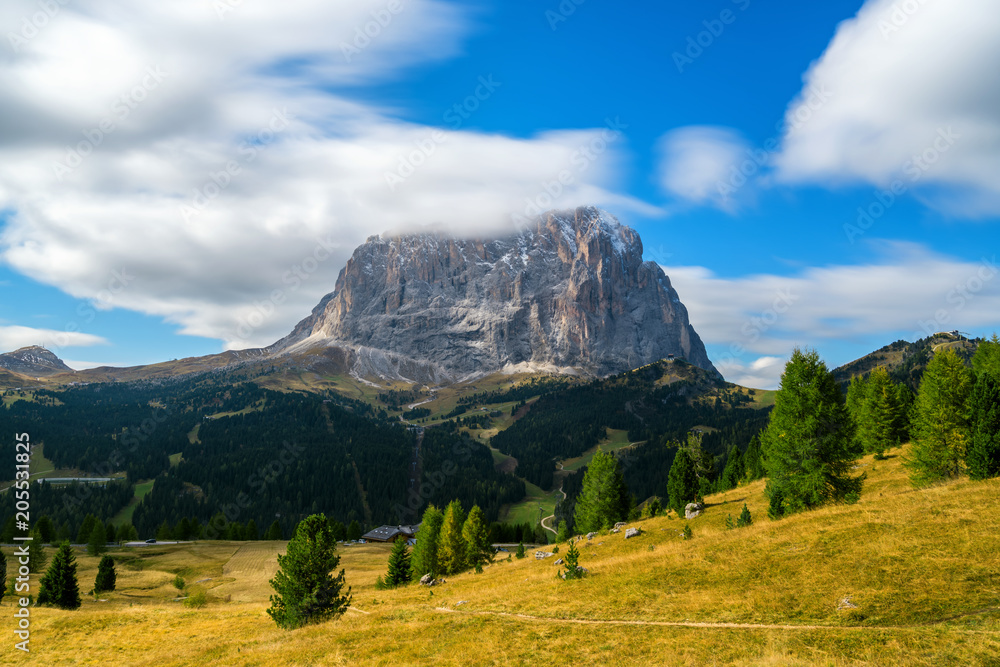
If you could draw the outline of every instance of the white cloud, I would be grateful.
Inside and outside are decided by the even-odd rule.
[[[961,261],[932,253],[913,244],[885,244],[883,261],[877,264],[812,267],[790,276],[763,274],[731,278],[718,276],[704,267],[663,267],[688,309],[691,322],[707,345],[722,352],[710,356],[727,378],[740,383],[755,377],[767,377],[751,364],[762,363],[758,357],[788,357],[794,347],[814,347],[894,333],[911,341],[941,330],[989,331],[1000,326],[1000,269],[995,255],[984,256],[979,262]]]
[[[612,192],[625,136],[608,128],[548,133],[525,139],[467,131],[462,117],[441,115],[442,130],[401,122],[385,110],[358,103],[339,90],[400,74],[403,67],[457,54],[469,21],[453,6],[434,0],[411,0],[387,21],[385,0],[344,3],[304,0],[282,3],[240,3],[220,20],[213,8],[224,3],[183,3],[136,0],[125,7],[103,0],[73,0],[16,51],[0,54],[0,208],[12,211],[0,236],[0,258],[21,273],[104,307],[121,307],[166,318],[184,333],[221,339],[228,349],[268,344],[286,334],[333,287],[337,272],[356,245],[375,232],[432,224],[473,232],[506,223],[530,204],[543,209],[592,202],[650,213],[651,206]],[[484,72],[455,103],[486,106],[491,95],[505,95],[504,83]],[[19,0],[2,5],[0,25],[16,25],[39,10],[33,2]],[[379,33],[361,50],[358,30]],[[570,185],[558,185],[560,171],[569,174]]]
[[[802,96],[787,109],[789,125],[777,163],[779,177],[787,182],[868,182],[884,188],[898,178],[931,205],[951,213],[972,217],[1000,213],[1000,79],[996,75],[996,63],[1000,61],[1000,14],[993,0],[952,0],[937,2],[926,0],[869,0],[852,20],[843,22],[822,57],[807,71]],[[803,106],[802,102],[815,95],[821,91],[819,104]]]
[[[34,345],[38,345],[52,349],[56,347],[84,347],[109,344],[106,339],[99,336],[77,332],[70,332],[14,325],[10,326],[0,326],[0,352],[7,352]]]
[[[681,199],[697,204],[711,204],[727,210],[734,207],[735,203],[726,192],[733,175],[733,170],[745,158],[749,145],[738,132],[729,128],[700,126],[686,126],[667,132],[660,140],[661,162],[661,184],[665,191]]]

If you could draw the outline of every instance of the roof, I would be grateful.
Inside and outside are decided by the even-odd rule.
[[[362,539],[381,541],[388,541],[394,539],[396,536],[401,534],[407,537],[411,537],[416,534],[419,529],[419,524],[417,525],[381,526],[370,531],[362,536]]]

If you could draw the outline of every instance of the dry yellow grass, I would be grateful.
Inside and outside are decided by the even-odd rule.
[[[341,620],[290,632],[278,630],[265,614],[279,543],[207,543],[135,552],[144,569],[119,568],[121,590],[98,602],[89,597],[79,611],[33,609],[33,664],[204,665],[530,664],[809,665],[1000,665],[1000,480],[981,482],[959,481],[923,490],[910,488],[895,451],[890,461],[860,461],[869,478],[859,504],[826,507],[777,522],[768,521],[761,482],[709,498],[705,514],[690,522],[695,539],[683,542],[678,535],[685,521],[660,517],[640,522],[644,535],[626,542],[621,534],[605,534],[582,544],[581,564],[590,569],[590,577],[573,583],[557,580],[555,559],[497,562],[481,574],[461,574],[432,589],[413,586],[393,591],[376,591],[374,581],[385,569],[389,545],[350,545],[340,549],[354,595],[353,608]],[[172,577],[179,572],[191,582],[206,576],[224,581],[210,591],[210,604],[195,611],[173,601]],[[726,513],[738,514],[745,501],[756,519],[752,527],[730,531],[724,528]],[[81,588],[92,586],[97,560],[80,555]],[[0,663],[13,662],[10,640],[0,648]],[[857,609],[838,610],[838,603],[847,596]],[[5,601],[0,617],[13,610]]]

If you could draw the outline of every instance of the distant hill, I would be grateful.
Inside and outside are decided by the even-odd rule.
[[[67,372],[74,371],[53,353],[43,347],[37,346],[28,346],[8,353],[0,354],[0,368],[29,378],[40,377],[46,377]]]
[[[913,342],[899,340],[860,358],[836,368],[833,372],[836,380],[845,388],[854,376],[866,377],[871,371],[880,366],[885,366],[894,381],[906,384],[915,390],[919,387],[919,383],[925,368],[935,352],[948,348],[955,350],[966,361],[970,360],[982,339],[969,339],[956,332],[940,332],[926,338]]]

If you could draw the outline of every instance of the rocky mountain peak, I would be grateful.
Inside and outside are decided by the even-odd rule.
[[[446,381],[499,371],[540,371],[608,375],[672,355],[685,358],[693,364],[714,371],[701,342],[666,274],[653,262],[642,262],[642,243],[637,233],[600,208],[583,207],[573,210],[549,212],[495,238],[459,238],[438,232],[373,236],[357,248],[336,282],[336,287],[290,335],[270,348],[278,353],[333,345],[350,351],[352,369],[356,374],[427,382]]]
[[[38,346],[27,346],[8,353],[0,354],[0,367],[19,374],[34,377],[41,377],[66,372],[74,372],[60,358],[44,347]]]

